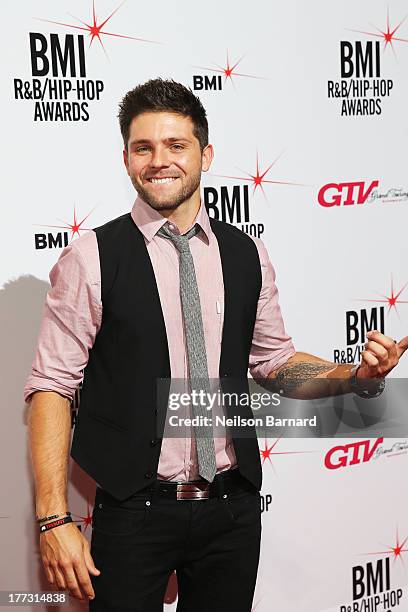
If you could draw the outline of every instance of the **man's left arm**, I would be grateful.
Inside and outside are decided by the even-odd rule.
[[[388,375],[391,370],[395,368],[404,352],[408,347],[408,336],[397,342],[378,331],[374,330],[367,333],[367,338],[359,365],[349,364],[336,364],[307,353],[297,352],[291,357],[283,365],[269,373],[267,379],[276,381],[276,387],[282,390],[285,396],[307,399],[347,393],[354,391],[359,387],[364,391],[375,393],[375,389],[381,379]],[[318,379],[326,379],[327,383],[317,382]]]
[[[362,390],[366,389],[368,381],[373,380],[371,388],[375,390],[378,380],[386,376],[398,363],[400,358],[408,347],[408,336],[397,342],[377,331],[371,331],[367,333],[368,340],[362,353],[361,363],[357,366],[353,364],[337,364],[308,353],[295,351],[291,337],[287,335],[280,309],[278,292],[275,282],[275,272],[265,247],[261,240],[253,238],[258,250],[262,274],[262,285],[257,308],[257,313],[249,362],[249,368],[252,375],[261,385],[278,390],[285,396],[306,399],[349,393],[360,385]],[[325,384],[320,379],[326,379]]]

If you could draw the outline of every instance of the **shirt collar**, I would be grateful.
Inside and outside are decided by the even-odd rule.
[[[131,216],[134,222],[148,242],[152,240],[160,229],[168,220],[150,206],[138,196],[135,201],[131,212]],[[203,238],[208,245],[212,231],[209,218],[202,200],[196,217],[191,227],[195,224],[199,225],[202,231],[197,234],[197,236]]]

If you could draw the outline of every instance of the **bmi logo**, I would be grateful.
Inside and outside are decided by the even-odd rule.
[[[345,348],[335,348],[333,360],[337,363],[355,363],[361,361],[361,354],[364,349],[364,345],[367,332],[375,329],[385,334],[385,319],[393,310],[399,316],[398,304],[406,304],[408,301],[400,298],[408,285],[408,282],[397,290],[395,289],[394,284],[393,277],[391,277],[391,285],[387,294],[378,293],[378,296],[370,299],[359,299],[358,301],[374,303],[377,306],[355,310],[346,311],[345,316],[346,342]]]
[[[383,55],[390,50],[396,58],[396,45],[408,42],[407,38],[402,37],[401,30],[406,17],[398,22],[390,17],[388,8],[384,25],[380,26],[373,25],[366,29],[349,28],[348,31],[360,35],[358,40],[343,40],[339,42],[339,65],[340,79],[327,81],[327,91],[328,99],[340,102],[340,115],[345,117],[354,116],[367,116],[380,115],[383,111],[383,101],[389,98],[394,87],[394,80],[383,76]]]
[[[269,166],[262,164],[257,153],[256,158],[255,171],[249,172],[239,169],[240,175],[211,175],[217,178],[227,179],[228,183],[217,187],[204,187],[203,196],[205,205],[210,217],[236,225],[243,231],[255,237],[261,237],[264,232],[264,223],[251,223],[250,212],[250,199],[254,198],[257,191],[261,191],[265,199],[267,198],[264,186],[269,185],[292,185],[300,186],[302,184],[272,179],[269,174],[272,169],[281,156],[280,154]],[[236,183],[231,186],[230,181],[234,181]],[[252,185],[252,192],[248,189]]]
[[[62,225],[41,225],[41,227],[45,227],[62,230],[57,232],[37,233],[34,234],[34,245],[36,250],[60,248],[66,247],[73,238],[79,237],[81,231],[88,231],[93,228],[83,227],[83,223],[87,220],[95,208],[95,206],[80,222],[77,218],[76,210],[74,206],[73,217],[73,222],[69,223],[61,220]]]
[[[235,87],[235,77],[266,80],[265,78],[242,72],[240,68],[238,68],[245,56],[241,56],[238,60],[231,61],[228,50],[227,51],[226,59],[224,64],[214,63],[212,67],[199,66],[195,66],[198,70],[207,72],[211,75],[198,73],[194,74],[192,78],[193,84],[193,90],[204,90],[221,91],[226,83],[228,82]]]
[[[31,79],[14,78],[14,99],[34,103],[33,121],[62,122],[88,121],[90,117],[89,103],[99,101],[105,86],[102,80],[88,78],[86,60],[85,43],[89,41],[88,49],[93,46],[94,40],[98,41],[103,51],[107,55],[103,40],[111,37],[153,43],[153,41],[137,38],[106,30],[105,26],[118,11],[119,6],[103,19],[98,18],[95,4],[93,0],[91,19],[72,17],[73,23],[42,18],[36,18],[41,22],[51,24],[58,30],[69,29],[71,33],[63,34],[56,32],[43,33],[37,31],[29,32],[28,43],[30,57]]]
[[[356,363],[361,361],[361,354],[364,349],[365,338],[368,331],[375,330],[385,333],[385,310],[383,306],[368,309],[352,310],[346,311],[345,315],[346,341],[346,347],[343,349],[340,348],[334,349],[334,355],[333,360],[337,363]]]
[[[405,566],[403,557],[408,551],[407,545],[408,535],[401,540],[397,526],[394,543],[387,545],[381,544],[376,551],[363,553],[365,555],[380,557],[379,559],[362,564],[351,566],[351,586],[352,602],[339,606],[339,612],[361,612],[365,610],[372,612],[390,612],[397,609],[405,610],[407,604],[403,604],[404,596],[403,589],[395,587],[393,583],[394,573],[398,572],[400,563]]]

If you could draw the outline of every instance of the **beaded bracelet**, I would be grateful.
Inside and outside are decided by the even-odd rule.
[[[41,523],[46,521],[51,520],[58,518],[63,515],[56,514],[47,517],[39,518],[36,519],[38,523]],[[71,512],[69,511],[67,511],[63,514],[66,515],[71,516]]]
[[[40,527],[40,533],[47,531],[54,528],[68,523],[73,522],[71,516],[65,516],[65,517],[45,524]]]

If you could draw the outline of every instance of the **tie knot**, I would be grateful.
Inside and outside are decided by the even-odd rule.
[[[188,242],[190,238],[198,233],[199,227],[195,224],[185,235],[179,235],[175,234],[170,230],[166,224],[159,230],[158,234],[170,240],[174,243],[176,247],[179,252],[184,252],[189,251],[189,246]]]

